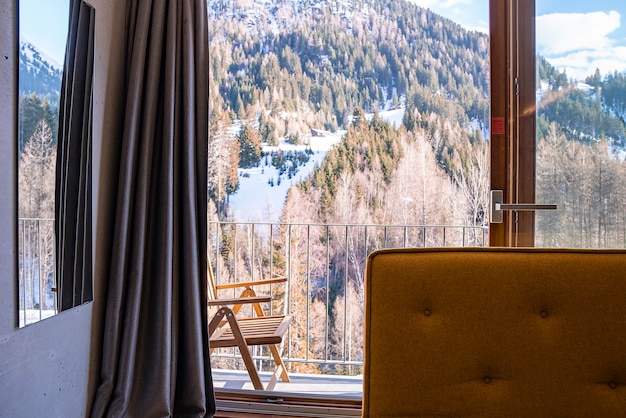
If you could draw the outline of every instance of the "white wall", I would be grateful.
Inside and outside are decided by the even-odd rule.
[[[22,329],[17,329],[16,212],[17,81],[18,61],[16,34],[17,1],[0,0],[0,417],[75,417],[86,416],[97,384],[101,341],[101,322],[107,271],[109,241],[98,232],[110,229],[115,204],[114,199],[116,186],[115,145],[120,139],[122,83],[123,69],[122,62],[125,2],[121,0],[94,0],[89,2],[96,8],[96,33],[94,94],[93,209],[95,246],[94,287],[94,302],[78,307]]]

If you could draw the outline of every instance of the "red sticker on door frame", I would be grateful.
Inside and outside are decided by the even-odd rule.
[[[492,135],[504,135],[505,133],[505,118],[503,117],[492,117],[491,126],[491,131]]]

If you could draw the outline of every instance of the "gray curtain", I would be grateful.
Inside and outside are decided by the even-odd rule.
[[[57,148],[55,201],[55,233],[56,269],[58,297],[58,310],[64,310],[92,300],[92,233],[91,204],[91,158],[92,136],[92,91],[95,17],[93,9],[81,1],[73,1],[70,6],[69,28],[60,98],[58,139]]]
[[[107,296],[100,382],[92,410],[93,417],[205,417],[214,415],[215,405],[209,357],[206,309],[206,237],[208,106],[208,41],[206,0],[128,0],[127,5],[126,80],[125,117],[120,166],[110,279]]]

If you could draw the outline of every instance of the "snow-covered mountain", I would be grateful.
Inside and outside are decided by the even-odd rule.
[[[27,95],[34,93],[42,97],[46,97],[51,104],[56,105],[59,99],[59,93],[61,85],[62,69],[62,65],[52,59],[30,42],[23,40],[20,42],[19,61],[19,91],[20,95]]]
[[[355,0],[207,0],[209,18],[226,17],[237,23],[244,23],[252,35],[258,33],[263,35],[269,30],[275,34],[296,26],[299,20],[305,17],[314,17],[323,9],[327,8],[332,14],[350,22],[353,17],[355,11],[359,11],[361,15],[368,15],[368,7],[366,2]]]

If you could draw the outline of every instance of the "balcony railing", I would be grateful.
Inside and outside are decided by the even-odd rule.
[[[269,285],[263,290],[275,298],[265,309],[273,313],[290,314],[295,317],[283,346],[283,357],[289,369],[295,372],[346,375],[360,374],[363,363],[363,342],[362,338],[364,303],[363,277],[367,255],[378,248],[462,246],[487,246],[487,228],[468,226],[399,225],[260,223],[238,223],[210,221],[208,229],[210,260],[218,284],[279,277],[288,278],[285,285]],[[221,350],[213,355],[213,367],[228,369],[243,369],[235,351]],[[271,365],[269,354],[259,347],[253,355],[262,371]],[[229,293],[223,297],[238,295]]]
[[[208,232],[210,261],[218,283],[226,283],[280,277],[288,278],[284,285],[267,285],[259,291],[274,296],[272,303],[266,305],[266,312],[292,314],[294,318],[283,347],[283,358],[292,372],[350,375],[360,374],[363,362],[363,343],[362,339],[364,300],[363,278],[367,255],[379,248],[460,246],[487,246],[487,228],[467,226],[263,223],[209,222]],[[18,219],[19,321],[21,326],[43,319],[56,313],[54,242],[54,219]],[[215,367],[235,370],[244,368],[236,351],[221,350],[213,355]],[[270,354],[257,347],[254,357],[262,371],[271,367]]]
[[[19,321],[20,327],[39,321],[55,314],[57,305],[56,301],[55,282],[54,227],[54,219],[30,218],[18,218],[18,241]]]

